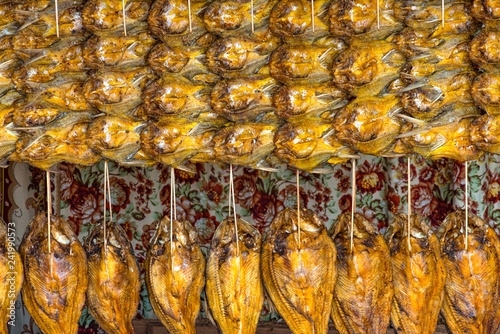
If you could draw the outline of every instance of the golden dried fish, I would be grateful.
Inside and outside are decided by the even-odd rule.
[[[333,80],[336,86],[358,97],[371,97],[385,94],[393,81],[399,79],[401,67],[405,64],[406,58],[396,47],[395,43],[383,41],[370,41],[368,42],[358,42],[353,44],[336,58],[332,66]]]
[[[156,41],[147,31],[133,31],[129,31],[127,36],[120,35],[114,36],[93,36],[86,41],[83,48],[83,56],[85,63],[89,68],[98,69],[105,67],[109,68],[142,66],[146,66],[146,59],[149,53]]]
[[[391,254],[391,260],[393,275],[393,281],[395,293],[391,311],[391,322],[398,333],[414,333],[431,334],[435,333],[439,314],[444,297],[444,288],[446,277],[446,273],[441,254],[439,241],[429,225],[420,217],[415,215],[411,216],[411,228],[408,232],[408,216],[404,214],[398,214],[390,225],[385,235]],[[407,243],[410,236],[410,245]]]
[[[164,325],[171,334],[196,334],[195,321],[198,316],[200,307],[200,296],[205,283],[205,259],[199,247],[199,240],[196,232],[189,222],[173,220],[172,224],[168,217],[164,217],[160,222],[154,236],[151,240],[145,264],[146,270],[146,284],[153,309]]]
[[[331,81],[326,83],[316,84],[305,84],[287,85],[279,87],[273,96],[273,104],[276,109],[275,113],[282,118],[291,121],[302,119],[306,117],[317,117],[326,112],[335,110],[343,106],[348,102],[347,98],[347,94],[335,87]]]
[[[486,334],[495,333],[500,323],[500,308],[498,308],[498,301],[500,297],[500,243],[494,230],[478,217],[469,213],[468,220],[467,248],[465,242],[465,211],[458,211],[448,215],[439,228],[437,236],[440,240],[442,255],[447,276],[445,287],[445,296],[441,311],[451,332],[456,333],[465,333]]]
[[[105,70],[99,71],[91,75],[84,85],[84,94],[88,102],[95,106],[98,109],[108,114],[115,114],[126,115],[142,103],[141,95],[146,86],[150,84],[155,78],[155,76],[150,68],[146,67],[138,68],[116,70]]]
[[[190,9],[187,2],[182,0],[156,0],[152,5],[149,11],[148,21],[149,27],[153,34],[162,40],[166,44],[170,46],[189,46],[196,42],[200,38],[208,32],[203,23],[203,19],[202,14],[207,4],[204,0],[194,0],[190,2]]]
[[[209,3],[203,15],[203,21],[208,31],[223,37],[234,35],[250,34],[252,31],[252,0],[216,0]],[[278,0],[255,0],[253,3],[253,22],[255,30],[265,29],[269,22],[269,16],[272,10],[278,2]]]
[[[401,102],[405,111],[413,117],[426,121],[434,118],[446,112],[451,108],[461,105],[464,108],[469,105],[470,109],[470,115],[478,114],[474,107],[474,101],[471,93],[471,89],[475,74],[474,72],[467,72],[461,69],[451,70],[440,71],[410,85],[400,91],[401,95]]]
[[[142,129],[147,125],[139,121],[135,121],[128,118],[116,116],[104,116],[95,119],[89,127],[87,137],[86,144],[94,151],[103,157],[121,163],[131,158],[140,150],[140,137]]]
[[[85,30],[83,26],[81,8],[82,1],[60,1],[58,4],[58,21],[56,22],[55,8],[55,3],[53,2],[43,8],[33,8],[27,1],[28,6],[24,7],[21,0],[21,4],[16,11],[17,15],[25,17],[20,20],[24,23],[19,28],[16,38],[24,38],[28,40],[33,39],[46,39],[53,40],[66,37],[85,34]],[[59,31],[59,37],[57,37],[57,24]]]
[[[23,265],[19,253],[16,251],[14,242],[15,240],[14,224],[10,222],[7,226],[4,221],[0,218],[0,280],[2,283],[0,286],[0,319],[2,319],[2,323],[0,323],[0,334],[8,334],[7,322],[15,319],[15,303],[20,292],[23,281]]]
[[[500,72],[500,31],[489,29],[485,29],[478,33],[474,38],[470,44],[470,59],[478,66],[487,72],[498,73]]]
[[[419,127],[412,129],[412,124],[405,124],[401,130],[402,135],[395,153],[402,153],[406,154],[417,153],[428,159],[448,158],[462,161],[475,160],[481,157],[484,153],[476,146],[471,137],[471,130],[475,117],[469,117],[467,118],[459,119],[439,125]]]
[[[492,153],[500,152],[500,115],[493,115],[485,114],[475,119],[471,124],[469,130],[472,143],[480,150]]]
[[[153,47],[148,57],[148,61],[151,68],[155,71],[157,75],[180,75],[194,82],[198,82],[213,83],[217,81],[219,77],[209,71],[205,53],[208,48],[203,46],[185,47],[170,47],[163,43],[159,43]]]
[[[125,5],[125,14],[127,30],[139,29],[143,29],[147,28],[147,20],[148,12],[150,8],[152,0],[127,0],[124,2],[120,0],[88,0],[84,5],[82,12],[83,22],[84,27],[97,35],[118,35],[122,34],[124,30],[123,23],[123,2]]]
[[[144,152],[159,162],[180,169],[186,169],[184,163],[190,158],[200,153],[207,153],[211,152],[211,139],[215,131],[215,125],[210,123],[201,123],[195,120],[164,118],[156,123],[151,123],[145,128],[140,137],[141,147]]]
[[[472,87],[471,92],[472,96],[477,104],[488,113],[491,115],[495,115],[500,114],[500,73],[483,73],[476,78]]]
[[[326,334],[328,330],[328,324],[331,311],[334,289],[337,278],[336,252],[334,243],[327,234],[326,228],[319,218],[311,210],[301,209],[300,214],[300,226],[297,215],[297,209],[287,208],[276,215],[271,225],[263,246],[262,257],[262,275],[266,289],[276,308],[294,334]]]
[[[12,117],[12,113],[15,109],[15,101],[22,96],[14,90],[11,90],[0,98],[0,162],[1,162],[14,152],[16,147],[16,143],[20,135],[14,130],[14,126]]]
[[[146,118],[153,119],[160,119],[163,117],[196,117],[201,114],[211,112],[210,102],[211,86],[201,83],[196,83],[182,77],[168,76],[164,76],[149,85],[144,91],[142,97],[144,105],[141,111]]]
[[[210,70],[218,75],[228,78],[239,76],[243,76],[255,74],[268,63],[271,53],[278,47],[280,40],[265,32],[262,36],[256,36],[252,38],[244,36],[235,36],[218,39],[210,46],[206,53],[207,60],[207,64]]]
[[[31,220],[23,237],[20,247],[20,253],[24,268],[24,283],[22,289],[23,302],[28,311],[43,333],[50,333],[73,334],[78,332],[78,321],[85,302],[85,295],[88,283],[86,254],[76,235],[68,223],[60,216],[51,216],[50,245],[50,253],[49,248],[48,222],[46,213],[42,212]]]
[[[496,0],[489,0],[485,1],[479,0],[474,0],[472,6],[471,12],[475,18],[483,23],[487,26],[496,30],[500,30],[500,3]]]
[[[341,0],[337,1],[332,1],[329,9],[330,29],[331,34],[337,37],[345,38],[348,40],[355,38],[357,40],[381,40],[402,29],[403,25],[395,19],[393,12],[393,7],[396,0],[385,0],[379,1],[379,15],[380,21],[377,23],[377,1],[373,0]]]
[[[213,236],[207,262],[206,281],[206,296],[210,307],[210,311],[222,334],[251,334],[256,333],[257,325],[264,301],[264,288],[261,277],[261,250],[262,238],[258,230],[247,222],[241,219],[237,219],[237,234],[234,219],[229,218],[221,222]]]
[[[409,27],[416,30],[425,30],[432,31],[433,36],[439,36],[444,37],[452,35],[467,34],[472,34],[476,32],[479,27],[479,25],[472,15],[471,10],[472,1],[446,1],[444,5],[444,12],[446,20],[446,24],[442,26],[442,11],[443,9],[441,0],[420,1],[406,0],[394,1],[394,14],[397,20]]]
[[[50,86],[45,89],[34,94],[30,94],[27,96],[28,104],[23,106],[26,108],[35,103],[41,103],[45,105],[57,108],[61,108],[66,110],[83,112],[84,111],[92,111],[93,108],[86,100],[83,93],[83,82],[75,81],[77,82],[62,82],[55,86]]]
[[[216,133],[213,139],[215,144],[214,148],[215,156],[218,161],[247,167],[257,169],[270,170],[274,171],[274,169],[266,166],[265,161],[268,156],[275,150],[274,141],[274,136],[278,128],[278,124],[272,123],[261,122],[259,123],[238,123],[223,128]]]
[[[366,154],[379,155],[383,155],[400,133],[401,127],[401,121],[396,115],[400,112],[402,108],[399,97],[392,95],[387,95],[383,97],[373,97],[357,98],[338,111],[333,121],[335,128],[338,133],[337,138],[340,142],[356,150]]]
[[[49,125],[49,128],[44,130],[40,133],[32,135],[23,135],[16,144],[16,151],[11,160],[26,162],[38,168],[47,169],[61,162],[66,162],[86,166],[90,166],[96,163],[100,159],[99,155],[95,154],[87,143],[87,138],[89,130],[89,121],[66,121],[66,118],[72,118],[71,114]]]
[[[7,92],[15,87],[15,83],[12,77],[16,70],[22,63],[18,56],[17,56],[15,52],[8,50],[0,52],[0,96]]]
[[[112,334],[129,334],[134,332],[132,325],[132,319],[135,315],[139,306],[141,285],[139,267],[131,244],[124,230],[116,222],[107,222],[106,239],[106,249],[104,243],[103,222],[100,221],[94,225],[85,242],[84,246],[88,259],[88,270],[89,284],[87,292],[87,304],[93,317],[106,332]]]
[[[220,115],[232,121],[239,122],[247,122],[259,119],[262,115],[275,110],[273,103],[273,96],[276,90],[279,86],[275,80],[269,76],[250,76],[241,78],[227,79],[216,84],[211,93],[211,105],[213,110]]]
[[[312,42],[318,38],[329,35],[328,26],[329,15],[328,11],[331,1],[329,0],[317,0],[313,2],[306,0],[282,0],[277,3],[271,11],[269,27],[272,32],[288,43],[307,42]],[[314,15],[312,15],[312,9],[314,9]],[[313,19],[314,21],[314,31],[313,28]]]
[[[48,86],[55,86],[62,81],[61,77],[67,77],[66,82],[84,81],[87,77],[86,72],[86,67],[83,60],[82,43],[85,37],[79,36],[62,39],[57,43],[53,44],[50,48],[39,51],[35,54],[18,69],[13,73],[12,77],[17,89],[27,94],[36,92],[42,90]]]
[[[312,119],[308,118],[296,122],[286,123],[278,130],[275,136],[274,141],[276,148],[274,155],[290,166],[309,172],[319,172],[325,170],[319,166],[326,162],[331,163],[339,163],[347,161],[348,159],[356,157],[353,150],[339,143],[337,139],[333,128],[331,122],[321,119]]]
[[[389,248],[375,227],[368,222],[364,217],[358,214],[354,214],[354,222],[351,222],[351,213],[344,213],[337,218],[330,228],[329,233],[336,247],[338,275],[335,287],[331,316],[336,328],[340,333],[347,334],[362,333],[385,334],[389,325],[390,313],[394,292]],[[353,234],[352,247],[350,237]]]
[[[312,44],[283,44],[272,54],[269,61],[270,73],[276,80],[286,84],[304,84],[319,83],[331,80],[332,76],[331,70],[335,57],[347,46],[340,39],[327,37],[319,40]]]

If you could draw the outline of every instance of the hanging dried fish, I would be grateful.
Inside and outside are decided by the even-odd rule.
[[[402,120],[396,115],[401,112],[402,108],[399,97],[394,95],[387,95],[383,97],[372,97],[358,98],[352,101],[346,106],[339,110],[336,114],[333,121],[335,128],[338,133],[337,138],[343,144],[350,147],[355,150],[366,154],[379,155],[385,155],[400,133]]]
[[[346,93],[335,87],[331,81],[319,84],[312,83],[308,84],[285,85],[277,89],[273,96],[273,104],[276,109],[275,113],[282,118],[289,121],[301,120],[307,117],[320,117],[323,113],[337,109],[344,106],[348,102]]]
[[[364,333],[385,334],[389,325],[391,308],[394,291],[390,258],[390,253],[386,243],[375,227],[359,214],[354,214],[354,221],[351,226],[351,212],[340,215],[330,228],[329,233],[335,244],[337,252],[337,262],[338,274],[334,293],[331,317],[337,329],[344,334]],[[352,245],[350,237],[352,233]]]
[[[439,314],[444,297],[444,289],[446,273],[441,254],[439,241],[429,225],[420,216],[412,215],[410,223],[412,229],[408,232],[408,215],[401,213],[392,221],[385,235],[391,254],[391,261],[395,294],[391,310],[391,319],[394,327],[399,334],[415,333],[430,334],[435,333]]]
[[[345,43],[341,40],[336,38],[326,37],[316,41],[312,44],[283,44],[274,51],[269,59],[270,73],[276,80],[286,84],[311,84],[325,82],[332,79],[332,67],[334,60],[346,47]]]
[[[23,302],[31,316],[43,333],[54,333],[69,334],[77,333],[80,315],[85,302],[85,295],[88,283],[86,254],[76,235],[67,222],[62,217],[51,216],[50,252],[49,253],[48,222],[46,213],[41,213],[33,218],[29,224],[23,237],[20,247],[20,253],[24,266],[24,283],[22,289]]]
[[[199,241],[195,229],[186,221],[173,220],[172,225],[169,217],[165,217],[160,221],[157,231],[151,240],[146,260],[146,284],[154,312],[171,334],[196,334],[195,321],[198,316],[200,307],[200,298],[205,282],[205,259],[199,247]]]
[[[211,93],[211,105],[213,110],[220,115],[232,121],[239,122],[244,122],[257,121],[264,115],[275,110],[272,99],[275,92],[279,85],[271,76],[249,76],[244,78],[236,78],[223,80],[216,84]]]
[[[134,332],[132,325],[132,319],[135,315],[139,306],[141,285],[139,267],[131,244],[124,230],[116,222],[107,222],[106,236],[107,240],[105,249],[103,229],[103,222],[100,221],[94,225],[87,238],[84,245],[88,260],[88,268],[89,286],[87,292],[87,304],[92,315],[103,329],[109,334],[129,334]]]
[[[331,311],[334,288],[337,277],[337,269],[335,245],[327,234],[325,226],[311,210],[300,209],[300,221],[299,223],[296,209],[288,208],[279,213],[273,221],[263,246],[262,257],[262,275],[267,291],[278,311],[294,334],[307,333],[326,334],[328,330],[328,322]]]
[[[274,141],[276,148],[274,155],[289,165],[308,172],[321,172],[329,170],[321,165],[326,162],[334,164],[344,162],[351,158],[355,157],[353,150],[345,146],[338,141],[334,130],[331,123],[323,119],[315,119],[307,118],[307,119],[286,123],[278,130],[275,136]]]
[[[258,230],[243,220],[237,219],[238,228],[236,232],[234,219],[230,218],[220,223],[213,237],[207,263],[207,278],[206,293],[211,313],[219,328],[223,334],[251,334],[256,333],[257,324],[264,301],[264,289],[261,277],[261,236]]]
[[[469,333],[484,334],[495,333],[500,323],[500,308],[498,308],[498,301],[500,297],[500,242],[494,230],[489,227],[484,221],[475,215],[469,214],[467,227],[465,213],[461,210],[448,215],[441,225],[437,233],[441,246],[442,256],[447,275],[445,286],[445,297],[442,307],[442,311],[448,327],[453,333]]]
[[[237,123],[223,128],[218,131],[213,138],[215,155],[218,161],[230,164],[240,165],[263,170],[275,171],[275,169],[267,166],[266,159],[275,149],[274,142],[274,136],[278,128],[278,124],[274,123],[261,122],[259,123]]]

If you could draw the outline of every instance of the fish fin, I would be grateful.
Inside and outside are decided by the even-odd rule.
[[[41,19],[42,18],[36,18],[36,19],[29,21],[22,25],[18,30],[20,31],[35,23]]]
[[[426,86],[427,86],[427,82],[426,84],[425,80],[420,79],[416,79],[420,81],[417,81],[416,83],[408,85],[407,87],[401,89],[396,93],[402,93],[416,89]],[[417,77],[411,76],[415,78]]]
[[[425,126],[427,123],[425,121],[419,120],[415,118],[402,114],[397,114],[396,116],[401,118],[411,123],[415,124],[419,126]]]

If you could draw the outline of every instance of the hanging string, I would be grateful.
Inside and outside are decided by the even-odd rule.
[[[56,21],[56,33],[58,39],[60,37],[59,26],[59,22],[58,5],[58,0],[55,0],[55,5]]]
[[[408,247],[410,254],[411,252],[411,159],[409,155],[408,157],[408,207],[408,227],[407,225],[408,232],[407,230],[408,238]]]
[[[174,253],[173,232],[173,219],[177,220],[176,211],[176,207],[175,203],[176,199],[175,175],[175,170],[172,166],[170,169],[171,177],[171,202],[170,223],[170,239],[171,253],[172,261],[171,259],[172,267],[172,274],[174,271]]]
[[[379,1],[381,0],[377,0],[377,29],[380,30],[380,3]]]
[[[49,256],[51,253],[51,221],[52,207],[51,192],[50,177],[50,173],[47,169],[46,174],[46,181],[47,187],[46,185],[47,191],[47,209],[48,229],[48,248]]]
[[[252,33],[254,33],[254,0],[251,0],[251,21]]]
[[[467,252],[468,248],[468,163],[466,160],[465,165],[465,249]]]
[[[442,0],[441,3],[441,8],[442,24],[443,29],[445,26],[445,0]]]
[[[109,161],[105,160],[104,165],[104,195],[103,222],[103,236],[104,248],[104,252],[107,253],[107,198],[108,190],[107,192],[108,182],[108,173],[109,171],[108,166],[108,162]]]
[[[191,2],[192,1],[188,0],[188,8],[189,24],[189,31],[192,32],[192,26],[191,9]]]
[[[311,0],[311,12],[312,28],[313,33],[315,30],[315,15],[314,4],[314,0]]]
[[[239,237],[237,221],[236,208],[235,203],[234,188],[234,184],[233,173],[232,164],[230,164],[230,207],[231,205],[231,197],[232,199],[233,211],[235,228],[236,238],[237,253],[239,257],[240,252],[239,249]],[[231,208],[229,211],[229,216],[231,212]]]
[[[353,250],[353,244],[354,232],[353,234],[354,226],[354,218],[356,207],[356,160],[352,159],[352,197],[351,218],[350,239],[350,248],[352,252]]]
[[[296,179],[297,199],[297,206],[298,232],[298,236],[299,250],[301,247],[301,226],[300,207],[300,180],[299,171],[297,168],[296,173]]]
[[[127,32],[126,17],[126,7],[125,0],[122,0],[122,14],[123,22],[124,36],[127,36]]]

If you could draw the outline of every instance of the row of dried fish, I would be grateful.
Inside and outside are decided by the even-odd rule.
[[[440,311],[452,333],[494,334],[500,323],[500,312],[497,307],[500,297],[500,243],[494,231],[478,217],[460,211],[448,215],[436,233],[421,217],[400,214],[391,223],[384,237],[360,215],[342,214],[333,224],[328,232],[319,218],[309,210],[288,208],[279,213],[272,223],[264,242],[257,229],[241,219],[223,221],[215,231],[206,265],[194,227],[189,222],[162,219],[151,241],[146,262],[146,283],[153,309],[170,333],[196,333],[194,324],[200,310],[200,296],[206,284],[206,296],[211,314],[222,333],[255,333],[266,290],[277,310],[294,333],[327,333],[330,316],[340,333],[386,333],[390,320],[398,333],[434,333]],[[30,222],[20,247],[20,257],[9,243],[7,229],[3,223],[0,228],[3,283],[1,312],[6,312],[22,286],[23,299],[28,310],[44,333],[76,333],[80,312],[86,301],[93,316],[107,333],[134,333],[130,323],[138,307],[140,286],[138,265],[126,234],[117,224],[108,222],[105,240],[102,224],[96,224],[82,246],[68,223],[60,217],[51,216],[51,232],[49,237],[47,216],[41,213]],[[16,295],[6,297],[11,284],[15,284]],[[8,278],[13,272],[18,274],[10,284]]]

